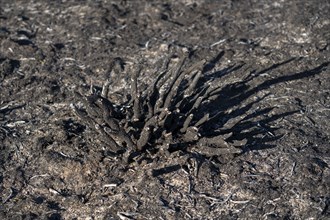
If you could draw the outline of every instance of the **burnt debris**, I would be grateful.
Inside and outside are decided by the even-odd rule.
[[[173,51],[157,69],[156,73],[158,76],[151,84],[141,91],[141,87],[138,83],[138,78],[142,70],[140,67],[132,73],[130,94],[125,102],[118,104],[111,100],[111,84],[109,80],[104,84],[100,92],[92,91],[90,95],[85,96],[75,91],[76,99],[82,103],[70,104],[74,111],[87,127],[88,126],[98,132],[102,141],[109,147],[111,151],[118,155],[123,155],[126,159],[131,158],[133,154],[153,150],[153,152],[165,152],[167,155],[176,150],[193,151],[208,156],[217,155],[227,153],[240,153],[241,149],[237,146],[234,146],[226,141],[228,137],[202,135],[207,130],[206,125],[210,123],[215,118],[207,108],[208,104],[219,97],[219,85],[212,85],[212,79],[207,78],[204,69],[207,64],[206,60],[202,60],[191,65],[187,62],[188,54],[183,53],[176,56],[180,58],[176,65],[170,65],[171,61],[174,56]],[[245,145],[244,141],[238,145]]]

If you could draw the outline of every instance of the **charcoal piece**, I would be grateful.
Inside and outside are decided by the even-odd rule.
[[[176,71],[175,74],[176,79],[170,87],[164,103],[164,108],[170,108],[170,105],[173,98],[175,94],[176,94],[179,87],[179,86],[184,78],[185,75],[181,71],[182,67],[184,63],[185,59],[182,59],[180,63],[179,62],[179,66]]]
[[[190,123],[192,120],[194,116],[193,114],[190,114],[185,120],[183,124],[183,126],[180,130],[181,133],[185,133],[190,124]]]
[[[208,113],[204,115],[201,119],[196,122],[194,126],[197,127],[201,126],[203,124],[208,121],[209,121],[210,117],[209,119],[209,113]]]
[[[137,148],[138,150],[142,150],[143,147],[147,144],[149,140],[151,135],[152,130],[149,126],[145,128],[144,128],[141,133],[141,135],[138,141],[137,142]]]
[[[152,84],[146,91],[147,95],[144,96],[146,101],[146,104],[148,108],[148,113],[146,118],[149,119],[154,115],[155,110],[155,106],[157,102],[157,100],[159,96],[159,90],[157,86],[158,82],[164,77],[167,72],[168,71],[162,71],[157,78]]]
[[[197,72],[193,79],[191,83],[189,83],[189,87],[185,90],[184,98],[185,97],[192,95],[193,92],[198,82],[202,75],[202,71],[197,71]]]
[[[212,95],[207,98],[207,100],[213,102],[211,101],[215,101],[217,99],[219,99],[217,98],[221,95],[217,94],[216,95]]]
[[[207,85],[200,89],[202,90],[200,91],[192,96],[193,97],[186,97],[184,98],[176,104],[176,107],[182,110],[180,111],[183,112],[188,112],[190,113],[196,110],[196,106],[199,107],[199,103],[200,105],[202,100],[203,101],[204,100],[206,95],[205,94],[206,90],[209,88],[208,85]],[[197,99],[202,98],[199,100]],[[195,107],[193,107],[194,105]]]
[[[131,85],[131,95],[133,98],[133,121],[139,121],[141,117],[140,107],[140,95],[138,91],[137,86],[138,76],[141,70],[139,67],[139,70],[134,72]]]
[[[168,88],[163,91],[160,92],[160,96],[158,101],[156,104],[156,109],[158,109],[158,111],[161,107],[166,108],[169,106],[169,102],[170,102],[176,90],[175,86],[174,88],[176,82],[179,80],[180,81],[182,80],[180,76],[182,74],[181,70],[183,66],[186,59],[186,57],[183,57],[179,62],[178,66],[173,73],[169,78],[167,84],[168,82]]]
[[[166,108],[167,109],[165,109],[159,114],[158,119],[158,125],[162,127],[166,126],[165,125],[166,120],[171,117],[172,113],[172,111],[170,111],[170,110]]]

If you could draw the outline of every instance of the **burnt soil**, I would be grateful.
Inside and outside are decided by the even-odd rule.
[[[329,1],[307,0],[278,1],[262,0],[241,1],[237,0],[120,1],[12,1],[0,0],[0,206],[0,219],[229,219],[330,219],[329,173],[330,157],[330,85],[329,64],[330,36]],[[193,64],[203,59],[208,60],[203,72],[217,79],[218,85],[222,88],[220,98],[211,108],[221,114],[218,123],[229,122],[233,124],[227,133],[233,133],[232,140],[247,140],[242,153],[210,156],[202,155],[197,152],[177,149],[167,154],[150,157],[142,161],[125,164],[109,151],[96,134],[76,116],[70,107],[70,103],[77,103],[72,92],[88,93],[90,86],[101,87],[107,79],[111,79],[111,90],[119,99],[130,87],[130,67],[143,57],[142,70],[139,82],[147,84],[158,75],[154,70],[158,63],[166,57],[168,45],[189,52],[189,63]],[[118,71],[118,60],[122,63]]]

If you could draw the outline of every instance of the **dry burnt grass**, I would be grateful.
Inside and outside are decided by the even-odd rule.
[[[328,20],[326,3],[295,1],[289,3],[257,1],[252,8],[239,1],[179,1],[175,2],[115,1],[45,3],[41,1],[19,2],[4,1],[0,8],[0,150],[0,219],[194,219],[329,219],[329,99],[329,38],[326,29]]]

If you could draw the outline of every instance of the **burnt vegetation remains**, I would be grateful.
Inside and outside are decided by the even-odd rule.
[[[205,59],[190,65],[188,61],[189,54],[185,52],[175,53],[172,49],[168,57],[155,69],[156,78],[148,85],[138,83],[142,70],[140,66],[130,73],[131,78],[130,93],[121,101],[111,99],[111,78],[105,82],[102,88],[91,87],[89,95],[85,96],[78,92],[74,92],[77,102],[71,105],[74,111],[83,122],[87,126],[99,133],[100,141],[109,147],[112,155],[123,155],[124,161],[131,161],[146,152],[150,154],[162,153],[167,156],[176,151],[195,152],[207,156],[212,156],[224,154],[234,154],[243,152],[241,147],[246,144],[246,139],[237,140],[230,143],[227,141],[233,133],[221,134],[220,129],[222,112],[217,109],[213,102],[219,98],[222,89],[211,74],[207,74],[209,64]]]

